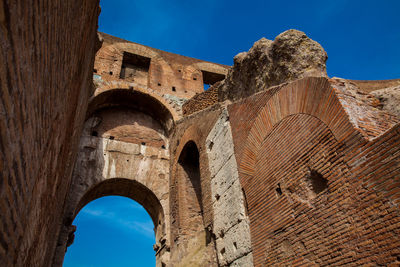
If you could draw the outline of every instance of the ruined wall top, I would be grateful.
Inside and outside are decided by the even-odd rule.
[[[100,83],[115,81],[121,82],[122,81],[129,82],[149,88],[158,92],[162,95],[167,95],[184,99],[192,98],[195,94],[204,92],[204,84],[210,85],[225,78],[229,66],[204,61],[163,51],[153,48],[128,41],[103,33],[98,34],[103,40],[102,46],[96,55],[94,69],[95,81],[98,87]]]
[[[234,66],[230,70],[224,83],[219,91],[219,98],[223,100],[227,99],[234,100],[251,95],[257,92],[273,86],[301,78],[313,76],[321,77],[327,77],[326,68],[327,54],[320,44],[306,36],[306,34],[297,30],[287,30],[276,37],[274,41],[263,38],[254,43],[253,47],[247,52],[240,53],[234,57]]]

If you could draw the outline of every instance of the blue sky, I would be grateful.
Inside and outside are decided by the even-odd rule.
[[[353,79],[387,79],[400,78],[400,21],[399,17],[400,1],[396,0],[344,0],[254,1],[250,0],[244,1],[232,0],[228,1],[208,0],[197,1],[171,0],[103,0],[101,3],[102,11],[98,30],[129,40],[167,51],[214,62],[231,65],[233,57],[238,53],[249,49],[253,43],[262,37],[273,39],[280,33],[291,28],[303,31],[311,38],[322,44],[328,54],[328,75]]]
[[[327,71],[329,76],[366,80],[400,78],[400,1],[379,0],[375,1],[361,0],[347,0],[251,1],[228,1],[206,0],[199,1],[169,0],[101,0],[101,11],[99,22],[99,30],[112,35],[149,46],[175,53],[223,64],[231,65],[234,57],[237,53],[249,50],[253,43],[262,37],[273,39],[280,33],[291,28],[303,31],[311,38],[319,42],[328,53]],[[153,248],[154,238],[152,221],[146,212],[140,205],[129,199],[118,197],[105,197],[89,203],[78,215],[74,223],[78,227],[74,244],[69,248],[63,265],[69,267],[82,266],[155,266],[155,261]]]
[[[128,198],[116,196],[108,196],[93,201],[86,205],[78,214],[73,224],[77,226],[74,243],[69,247],[64,260],[64,267],[104,267],[131,266],[139,267],[148,266],[155,266],[155,255],[152,247],[155,242],[153,227],[153,223],[150,217],[143,207],[136,202]]]

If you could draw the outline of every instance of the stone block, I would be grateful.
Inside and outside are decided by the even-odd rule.
[[[234,156],[232,156],[222,167],[218,172],[211,180],[211,187],[212,195],[211,197],[213,202],[217,201],[217,199],[225,193],[225,191],[233,185],[235,181],[238,181],[239,179],[236,160]],[[238,193],[241,193],[240,185],[239,188],[231,189],[232,190],[239,190]]]
[[[226,190],[224,194],[220,196],[220,198],[213,203],[214,217],[214,231],[217,236],[222,232],[224,232],[246,218],[242,192],[240,188],[239,180],[236,180],[233,185]]]
[[[207,138],[206,141],[208,157],[210,162],[210,171],[211,177],[215,176],[222,166],[231,158],[234,153],[232,135],[227,113],[225,109],[213,128]]]
[[[253,266],[253,257],[252,253],[250,253],[234,261],[229,265],[232,267],[248,267]]]
[[[217,239],[216,242],[218,258],[221,265],[227,265],[232,262],[247,254],[252,250],[250,238],[249,239],[250,233],[249,225],[247,220],[243,220],[227,231],[224,236]]]

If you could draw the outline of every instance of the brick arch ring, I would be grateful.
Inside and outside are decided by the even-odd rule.
[[[118,52],[122,56],[123,51],[135,54],[153,59],[157,59],[163,63],[161,65],[165,72],[168,72],[173,73],[173,71],[171,67],[165,59],[157,52],[155,50],[140,44],[124,41],[126,40],[121,40],[121,42],[118,42],[104,46],[100,49],[105,50],[109,50],[111,54],[115,54],[117,50]]]
[[[248,134],[243,152],[243,156],[240,165],[240,172],[242,176],[253,176],[256,162],[256,157],[263,141],[280,121],[289,116],[301,113],[315,117],[325,124],[330,130],[335,138],[339,142],[344,142],[352,138],[356,138],[363,139],[363,136],[353,126],[328,80],[329,79],[312,77],[298,80],[283,87],[269,99],[265,106],[261,108]]]
[[[120,81],[122,82],[106,82],[101,87],[97,88],[93,95],[90,99],[86,118],[87,119],[96,111],[102,108],[120,105],[127,105],[147,113],[160,122],[166,130],[168,134],[172,131],[176,121],[180,119],[181,116],[175,106],[170,103],[157,92],[147,87],[143,87],[136,84]]]

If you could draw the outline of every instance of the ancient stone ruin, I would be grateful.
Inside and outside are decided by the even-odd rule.
[[[400,80],[358,81],[327,77],[326,69],[327,54],[319,44],[298,30],[288,30],[272,40],[261,39],[247,52],[237,54],[232,67],[169,53],[96,32],[99,9],[97,1],[65,1],[55,3],[38,1],[29,5],[20,1],[0,1],[0,85],[0,266],[61,266],[67,247],[73,242],[75,227],[72,223],[79,210],[93,200],[106,195],[118,195],[132,198],[145,208],[153,220],[156,240],[154,247],[157,266],[313,266],[319,265],[380,266],[398,266],[400,258]],[[204,92],[204,84],[212,86]]]

